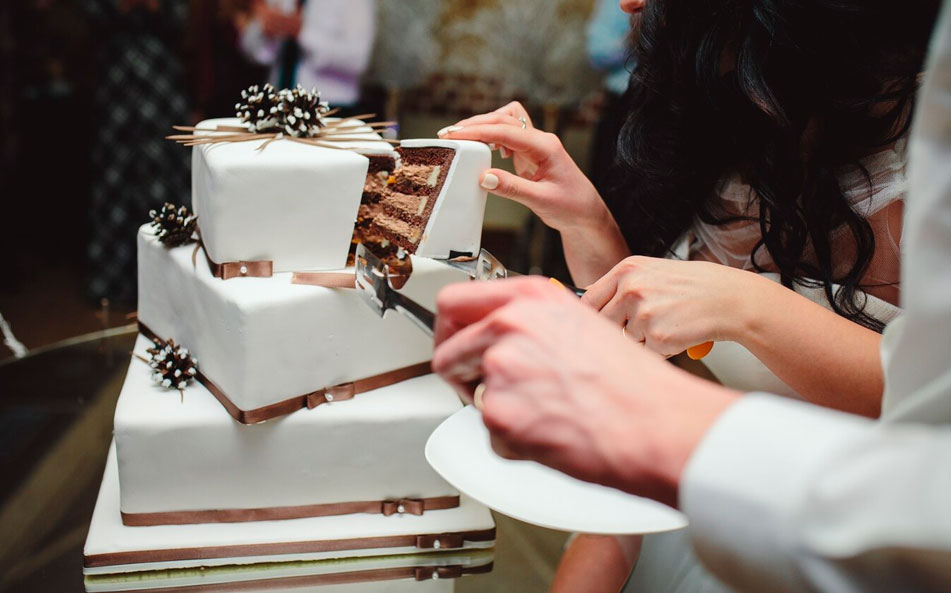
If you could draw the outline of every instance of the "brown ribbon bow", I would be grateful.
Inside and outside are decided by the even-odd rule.
[[[415,568],[415,579],[419,581],[439,579],[454,579],[463,576],[463,567],[460,565],[454,565],[452,566],[442,566],[436,567],[434,566],[420,567]]]
[[[401,499],[399,500],[393,500],[383,501],[381,513],[385,516],[390,516],[396,514],[409,514],[419,516],[423,515],[426,507],[425,501],[421,499]]]
[[[273,262],[269,260],[251,261],[242,261],[219,263],[211,259],[202,238],[200,227],[196,227],[197,241],[192,257],[192,263],[196,266],[196,258],[199,248],[203,252],[211,272],[216,277],[223,280],[239,277],[251,277],[268,278],[273,276]]]
[[[463,534],[455,533],[445,533],[441,534],[419,535],[416,539],[416,545],[417,549],[450,549],[463,547],[465,539]]]

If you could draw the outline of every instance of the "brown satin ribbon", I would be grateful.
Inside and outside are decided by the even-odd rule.
[[[463,566],[459,565],[443,566],[402,567],[317,575],[309,575],[229,583],[218,583],[162,588],[160,593],[225,593],[245,591],[277,590],[284,591],[296,588],[386,581],[407,579],[426,580],[433,579],[434,572],[440,578],[456,578],[466,575],[490,573],[493,569],[493,561],[480,566]],[[115,592],[118,593],[132,593],[132,590]]]
[[[131,526],[178,525],[205,523],[224,523],[281,520],[362,513],[389,516],[396,514],[423,515],[425,511],[441,510],[459,507],[459,495],[416,499],[348,502],[293,506],[246,509],[229,509],[186,511],[174,511],[150,513],[121,513],[123,525]]]
[[[212,260],[203,242],[200,227],[198,227],[196,231],[198,238],[196,249],[200,248],[204,254],[210,270],[214,276],[223,280],[239,277],[247,277],[268,278],[273,276],[273,262],[268,260],[254,261],[243,261],[219,263]],[[194,263],[194,254],[193,252],[193,265]]]
[[[344,288],[355,289],[355,273],[323,272],[293,272],[291,284],[309,285],[330,288]]]
[[[464,573],[464,568],[460,565],[455,565],[451,566],[435,566],[417,567],[415,570],[415,580],[420,581],[438,579],[451,579],[460,578]]]
[[[331,288],[355,288],[355,273],[325,272],[294,272],[291,281],[294,284],[309,285]],[[404,273],[391,273],[388,277],[391,285],[398,290],[403,288],[409,279],[410,274]]]
[[[272,404],[250,410],[241,409],[212,381],[199,369],[195,377],[207,390],[213,394],[233,418],[243,424],[255,424],[288,414],[304,408],[312,409],[325,403],[352,399],[356,395],[431,373],[431,362],[427,361],[350,382],[321,389]],[[141,334],[154,341],[164,345],[165,341],[139,320],[138,324]]]
[[[495,540],[495,528],[485,530],[421,535],[407,535],[296,542],[238,545],[117,552],[84,556],[84,566],[89,568],[140,563],[151,563],[218,558],[237,558],[249,556],[262,556],[315,553],[347,550],[410,547],[421,549],[446,549],[451,547],[460,548],[466,542],[487,542]],[[437,541],[441,542],[439,546],[433,544]]]

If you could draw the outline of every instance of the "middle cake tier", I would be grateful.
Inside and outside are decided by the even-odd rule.
[[[257,425],[243,425],[234,421],[207,389],[193,380],[182,392],[166,389],[150,380],[151,368],[142,360],[151,341],[140,334],[116,410],[115,426],[122,518],[125,525],[151,525],[254,521],[359,513],[392,515],[428,513],[459,506],[458,492],[430,468],[423,452],[430,432],[462,406],[452,389],[432,373],[367,392],[349,401],[333,402]]]
[[[138,231],[139,321],[145,334],[185,346],[198,359],[199,377],[237,421],[246,424],[256,423],[309,407],[429,372],[433,341],[409,321],[393,311],[381,320],[353,289],[294,284],[295,274],[283,273],[267,278],[237,278],[222,280],[213,276],[201,249],[192,244],[174,248],[165,248],[145,225]],[[413,256],[413,271],[401,290],[427,308],[433,308],[438,290],[449,283],[469,280],[464,273],[438,262]],[[311,281],[312,276],[300,275],[298,281]]]

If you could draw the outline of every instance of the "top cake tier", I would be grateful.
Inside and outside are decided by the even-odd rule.
[[[353,142],[335,142],[340,148],[326,148],[285,139],[218,143],[195,146],[192,159],[192,199],[208,259],[219,264],[269,262],[274,272],[339,269],[345,266],[358,213],[368,179],[370,156],[393,160],[392,174],[397,174],[406,154],[436,147],[448,150],[444,171],[430,191],[432,202],[425,210],[426,220],[421,222],[425,230],[405,251],[428,257],[447,258],[454,253],[478,252],[486,193],[479,188],[479,177],[490,164],[489,147],[474,142],[427,140],[406,141],[399,153],[357,120],[353,124]],[[219,126],[240,126],[239,120],[231,118],[202,121],[197,127],[215,130]]]

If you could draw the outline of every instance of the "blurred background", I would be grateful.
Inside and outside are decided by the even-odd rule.
[[[135,305],[135,229],[146,221],[148,210],[167,201],[187,204],[190,178],[188,150],[162,139],[174,124],[192,124],[206,117],[231,116],[241,88],[279,77],[287,39],[308,28],[307,6],[317,10],[320,1],[303,4],[294,20],[296,0],[266,3],[258,0],[21,0],[0,3],[0,193],[3,197],[1,245],[6,260],[0,286],[0,313],[5,331],[0,360],[77,335],[125,324]],[[599,9],[597,0],[370,0],[372,22],[346,24],[367,29],[346,52],[369,52],[369,60],[356,66],[358,100],[353,107],[399,121],[399,138],[434,137],[437,130],[469,115],[491,111],[516,98],[527,105],[537,126],[559,134],[579,164],[588,169],[596,143],[595,128],[610,95],[611,69],[623,69],[623,54],[605,59],[604,48],[588,47],[586,33],[590,27],[610,25],[623,37],[628,22],[613,0]],[[514,269],[564,275],[557,238],[546,232],[523,207],[492,196],[486,213],[484,245]],[[319,17],[324,23],[354,18],[349,7],[343,15],[325,9]],[[280,52],[261,52],[270,34]],[[496,166],[511,166],[496,155]]]

